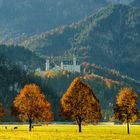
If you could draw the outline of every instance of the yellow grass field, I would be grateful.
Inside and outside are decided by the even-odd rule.
[[[126,126],[105,126],[101,125],[93,126],[94,125],[86,126],[82,126],[82,130],[84,131],[80,134],[78,132],[77,125],[49,125],[37,126],[33,128],[32,132],[28,132],[28,126],[26,125],[16,125],[19,128],[14,130],[15,125],[8,125],[6,130],[5,127],[6,125],[1,125],[0,128],[0,140],[140,140],[140,126],[130,126],[130,135],[127,135],[126,130]]]

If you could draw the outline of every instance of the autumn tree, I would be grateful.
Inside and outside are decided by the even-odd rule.
[[[129,127],[129,123],[131,122],[135,122],[138,118],[138,110],[136,106],[137,102],[137,94],[130,88],[124,87],[126,88],[121,89],[118,96],[117,97],[116,101],[116,105],[114,109],[115,117],[115,119],[117,119],[122,122],[125,123],[127,123],[127,133],[129,134],[130,132]]]
[[[4,111],[2,105],[2,103],[0,103],[0,119],[1,121],[4,115]]]
[[[23,89],[21,90],[19,95],[15,98],[14,103],[13,112],[14,112],[16,116],[18,116],[20,120],[27,121],[28,119],[29,123],[29,131],[31,131],[32,126],[32,122],[35,121],[51,121],[52,117],[51,109],[51,105],[46,99],[45,101],[45,97],[41,92],[38,86],[34,84],[28,84],[30,85],[25,85]]]
[[[97,123],[101,117],[100,109],[100,105],[98,100],[94,94],[92,90],[89,86],[84,83],[82,79],[78,77],[79,78],[75,78],[66,92],[63,96],[61,100],[61,112],[62,116],[67,117],[65,118],[71,119],[76,121],[79,127],[79,132],[81,132],[81,125],[83,121],[86,122],[95,122]]]

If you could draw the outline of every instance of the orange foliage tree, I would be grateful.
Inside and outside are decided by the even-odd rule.
[[[138,118],[138,110],[136,106],[137,102],[137,94],[130,88],[124,87],[126,88],[121,89],[118,96],[117,97],[116,101],[116,105],[114,109],[115,114],[115,118],[124,123],[127,123],[127,133],[129,134],[130,132],[129,127],[129,123],[131,122],[135,122]]]
[[[13,111],[18,118],[24,121],[28,120],[29,122],[29,131],[31,131],[32,126],[32,122],[35,121],[51,121],[52,117],[51,108],[51,104],[46,100],[44,95],[41,92],[38,86],[34,84],[28,84],[30,85],[25,85],[23,89],[21,90],[19,95],[15,98],[14,103],[14,107]]]
[[[98,100],[94,94],[91,88],[83,82],[81,78],[77,77],[78,78],[75,78],[66,92],[63,96],[61,100],[61,115],[69,119],[72,119],[76,121],[79,127],[79,132],[81,132],[81,125],[83,121],[86,122],[95,122],[97,123],[101,117],[100,109],[100,105]]]
[[[1,121],[4,115],[4,111],[2,105],[2,103],[0,103],[0,117]]]

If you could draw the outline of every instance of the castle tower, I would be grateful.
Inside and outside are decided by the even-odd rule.
[[[77,65],[76,62],[77,61],[75,55],[73,58],[73,65],[76,66]]]
[[[64,65],[62,61],[61,63],[61,69],[63,70],[64,69]]]
[[[50,63],[48,59],[46,59],[46,71],[50,70]]]

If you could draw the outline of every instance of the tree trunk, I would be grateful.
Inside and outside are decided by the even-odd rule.
[[[81,117],[76,117],[76,119],[79,129],[79,133],[83,132],[82,131],[81,124],[82,120]]]
[[[29,131],[31,131],[32,127],[32,121],[30,117],[29,119]]]
[[[127,118],[127,133],[130,134],[129,124],[128,115]]]
[[[127,133],[130,134],[129,125],[128,121],[127,124]]]
[[[79,128],[79,133],[81,133],[82,132],[81,127],[81,123],[78,124]]]

